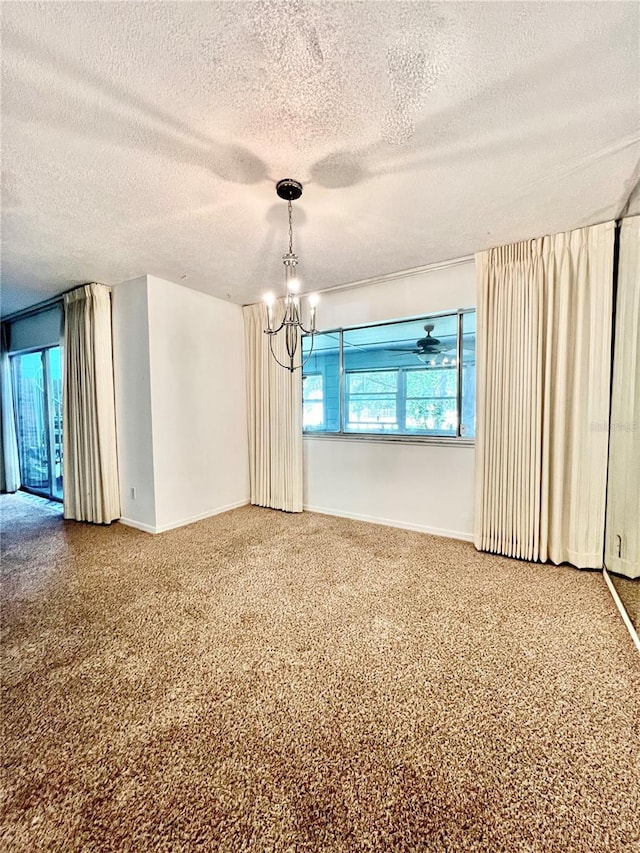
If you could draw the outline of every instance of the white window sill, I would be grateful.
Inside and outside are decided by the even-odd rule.
[[[339,441],[350,441],[376,443],[393,443],[458,447],[474,447],[476,441],[472,438],[456,437],[408,435],[381,435],[369,433],[326,433],[306,432],[302,434],[304,440]]]

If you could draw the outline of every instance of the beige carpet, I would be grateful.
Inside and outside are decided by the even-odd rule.
[[[600,575],[477,554],[470,544],[312,514],[295,516],[248,507],[155,537],[117,525],[107,529],[63,521],[48,508],[21,519],[19,497],[3,496],[2,706],[4,730],[1,850],[7,851],[509,851],[596,853],[639,850],[640,661]]]

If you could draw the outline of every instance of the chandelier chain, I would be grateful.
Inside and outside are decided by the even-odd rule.
[[[288,210],[289,232],[289,254],[293,254],[293,241],[292,218],[292,202],[290,199],[288,202]]]

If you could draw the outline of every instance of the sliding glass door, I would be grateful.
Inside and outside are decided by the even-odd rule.
[[[61,350],[59,345],[27,353],[16,354],[11,357],[21,479],[23,487],[38,494],[61,500],[63,495],[62,470],[62,379]]]

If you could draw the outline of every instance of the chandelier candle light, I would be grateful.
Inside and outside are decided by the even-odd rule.
[[[285,270],[286,293],[283,319],[276,328],[274,324],[274,309],[275,297],[271,292],[263,297],[267,307],[267,327],[264,331],[269,337],[270,351],[277,363],[291,372],[304,366],[312,354],[314,337],[316,330],[316,307],[318,300],[316,293],[307,296],[309,307],[309,329],[304,326],[301,319],[300,285],[296,275],[296,268],[298,264],[298,257],[293,251],[292,202],[302,195],[302,184],[292,179],[281,179],[276,185],[277,195],[288,203],[289,242],[288,251],[282,258]],[[281,362],[276,355],[273,348],[274,337],[284,330],[288,364]],[[301,357],[299,363],[295,365],[295,357],[298,349],[300,334],[310,335],[311,339],[310,350],[304,362]]]

